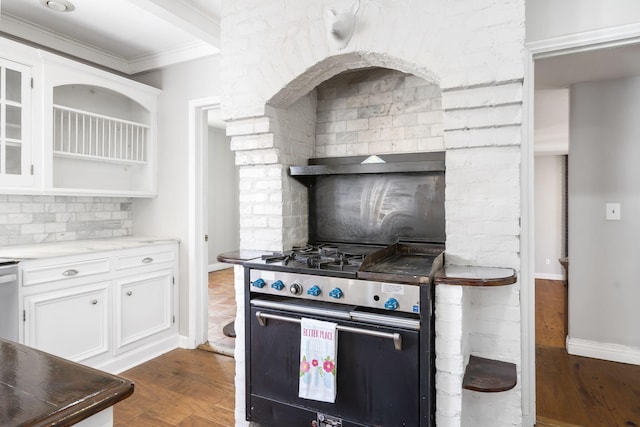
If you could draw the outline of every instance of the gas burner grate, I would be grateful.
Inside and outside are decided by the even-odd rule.
[[[305,268],[314,269],[339,271],[354,270],[360,267],[365,257],[365,253],[360,253],[356,251],[344,251],[338,246],[327,244],[309,245],[298,247],[294,247],[291,251],[275,252],[271,254],[262,255],[261,258],[266,263],[280,263],[286,266],[301,266]]]

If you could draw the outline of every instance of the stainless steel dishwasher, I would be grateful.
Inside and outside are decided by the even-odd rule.
[[[19,325],[18,304],[18,266],[16,261],[0,259],[0,338],[8,339],[14,341],[18,341],[18,329]]]

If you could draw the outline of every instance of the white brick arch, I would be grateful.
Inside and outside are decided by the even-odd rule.
[[[287,108],[314,89],[323,82],[343,72],[374,67],[391,69],[414,75],[430,83],[439,85],[440,79],[432,70],[418,66],[413,62],[382,53],[370,52],[349,52],[342,54],[334,55],[323,59],[307,69],[301,74],[294,78],[269,98],[266,104],[277,108]]]

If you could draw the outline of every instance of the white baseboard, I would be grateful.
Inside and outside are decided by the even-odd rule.
[[[564,280],[565,278],[563,274],[543,273],[535,273],[535,277],[536,279],[555,280]]]
[[[640,365],[640,348],[627,346],[618,344],[597,342],[593,341],[567,337],[566,344],[568,353],[572,355],[581,356],[611,361],[636,365]]]
[[[191,345],[189,336],[181,335],[179,335],[179,341],[178,345],[180,348],[187,349],[193,349],[197,347],[193,345]]]
[[[233,265],[226,263],[216,263],[212,264],[209,264],[208,267],[208,272],[216,271],[233,267]]]
[[[106,371],[113,374],[118,374],[170,351],[178,347],[179,340],[177,333],[164,338],[156,340],[140,346],[134,349],[129,350],[106,361],[92,366],[98,369]]]

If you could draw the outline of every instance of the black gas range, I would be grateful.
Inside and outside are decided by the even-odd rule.
[[[282,298],[291,298],[340,304],[353,304],[364,307],[420,313],[419,290],[415,285],[428,284],[436,270],[442,265],[444,245],[417,243],[419,244],[400,243],[388,246],[332,244],[311,244],[286,251],[267,254],[244,263],[251,279],[250,292]]]
[[[309,204],[309,244],[286,251],[273,253],[245,262],[246,418],[266,427],[284,425],[332,427],[363,426],[433,426],[435,410],[433,289],[431,285],[434,273],[443,265],[444,241],[444,153],[419,153],[412,155],[398,155],[310,160],[309,165],[290,168],[290,175],[307,185]],[[337,323],[337,377],[335,402],[328,403],[299,397],[298,380],[303,373],[299,364],[301,323],[305,318]]]

